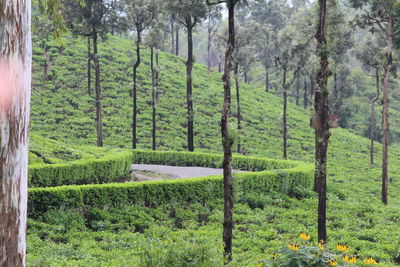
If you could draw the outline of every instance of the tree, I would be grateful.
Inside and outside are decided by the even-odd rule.
[[[186,72],[187,80],[186,84],[187,98],[187,127],[188,131],[187,136],[187,147],[188,151],[194,151],[194,111],[193,107],[192,84],[193,77],[192,76],[192,70],[194,61],[193,52],[193,30],[197,24],[201,22],[205,18],[207,10],[206,6],[202,0],[177,0],[171,2],[170,6],[170,10],[175,10],[177,13],[177,19],[180,24],[186,29],[187,33],[188,54],[186,64]]]
[[[126,0],[126,9],[128,20],[128,24],[130,29],[136,31],[136,61],[133,66],[133,81],[132,98],[133,102],[132,119],[132,148],[136,150],[137,144],[137,72],[138,68],[141,63],[140,47],[142,40],[142,34],[144,30],[148,28],[153,20],[156,13],[156,9],[157,5],[153,0]]]
[[[287,124],[287,105],[288,91],[296,79],[298,74],[306,63],[311,52],[310,47],[312,37],[311,30],[311,23],[307,20],[310,16],[306,12],[306,10],[301,10],[297,15],[292,17],[292,23],[288,24],[278,33],[278,37],[275,43],[275,47],[277,54],[275,58],[277,67],[281,70],[282,78],[283,113],[282,118],[282,135],[283,159],[287,159],[287,137],[288,133]]]
[[[367,72],[374,71],[375,82],[376,94],[371,100],[370,130],[370,165],[373,166],[374,164],[374,141],[376,137],[376,126],[375,103],[379,99],[380,91],[380,72],[382,68],[382,64],[384,61],[384,56],[381,48],[385,45],[381,43],[382,38],[370,38],[372,37],[366,39],[363,43],[358,46],[356,50],[356,56],[362,63]]]
[[[224,100],[221,121],[221,133],[224,152],[224,156],[222,165],[223,169],[224,183],[224,217],[223,230],[224,252],[226,258],[226,263],[232,262],[232,243],[233,221],[233,187],[232,164],[232,151],[233,139],[230,135],[229,126],[229,121],[231,102],[231,85],[230,76],[234,66],[235,36],[235,5],[241,0],[219,0],[216,2],[211,2],[207,0],[208,5],[213,4],[226,3],[228,11],[228,39],[225,56],[224,74],[222,78],[224,85]]]
[[[92,38],[93,52],[90,56],[95,68],[95,89],[96,97],[95,101],[96,109],[96,120],[97,146],[103,146],[103,133],[101,93],[100,63],[98,49],[98,39],[100,35],[104,40],[107,33],[112,32],[116,25],[123,26],[121,23],[119,13],[120,15],[118,2],[103,0],[84,0],[83,4],[77,1],[71,1],[63,0],[63,15],[66,24],[73,34],[79,35]],[[90,65],[88,61],[88,83],[90,83],[90,76],[91,74],[89,70]]]
[[[31,80],[31,35],[30,31],[31,1],[13,0],[1,5],[0,30],[3,40],[0,44],[0,204],[0,266],[25,266],[27,206],[28,146],[28,137],[30,104]]]
[[[315,113],[313,117],[313,126],[315,130],[315,189],[318,194],[318,240],[327,241],[326,222],[326,179],[327,161],[328,141],[330,136],[329,127],[329,112],[328,91],[327,84],[329,75],[328,62],[328,52],[325,28],[327,12],[327,5],[326,0],[319,0],[319,14],[318,27],[315,37],[317,41],[317,53],[320,61],[316,79],[317,83],[317,87],[315,93],[314,107]]]
[[[218,30],[220,21],[222,18],[221,11],[221,7],[219,6],[208,6],[207,21],[207,62],[208,72],[210,75],[212,66],[211,58],[212,46],[215,35]]]
[[[389,133],[389,121],[388,104],[389,100],[388,96],[390,77],[390,73],[393,66],[393,45],[394,37],[400,33],[398,29],[394,30],[400,18],[400,3],[395,0],[380,1],[378,0],[350,0],[354,8],[362,9],[362,14],[358,19],[358,25],[364,28],[369,28],[373,32],[379,30],[384,34],[387,43],[386,54],[386,61],[384,65],[384,73],[383,96],[382,104],[383,108],[382,113],[383,118],[382,121],[383,139],[382,143],[383,147],[382,166],[382,201],[386,206],[388,202],[388,185],[389,181],[388,176],[388,155]]]

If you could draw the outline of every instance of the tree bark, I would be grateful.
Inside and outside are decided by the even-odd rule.
[[[96,120],[97,140],[97,146],[102,147],[103,145],[102,115],[101,96],[100,75],[100,68],[97,44],[98,35],[93,25],[93,36],[92,34],[93,42],[93,54],[94,52],[93,58],[95,66],[95,82],[96,104]]]
[[[306,76],[304,76],[304,97],[303,101],[304,99],[303,106],[304,104],[304,109],[307,109],[308,105],[308,88]]]
[[[176,32],[175,43],[175,55],[178,56],[179,56],[179,28],[177,25],[175,31]]]
[[[300,104],[300,78],[299,76],[301,75],[297,74],[296,77],[296,101],[295,99],[296,103],[296,106],[299,106]]]
[[[393,62],[392,56],[393,44],[392,38],[393,36],[393,18],[390,13],[388,20],[386,32],[387,42],[387,62],[384,68],[384,79],[383,102],[382,100],[383,108],[383,119],[382,123],[383,135],[383,141],[382,170],[382,201],[386,206],[388,203],[388,182],[389,184],[388,175],[388,154],[389,132],[389,125],[388,118],[389,120],[388,107],[388,103],[389,77]]]
[[[0,42],[0,204],[0,266],[25,266],[27,206],[28,146],[28,137],[31,85],[31,58],[32,54],[30,25],[31,17],[31,1],[14,0],[0,6],[1,17],[0,22],[0,29],[2,29],[2,42]]]
[[[270,83],[269,80],[269,70],[268,66],[264,66],[265,68],[265,88],[266,92],[269,92]]]
[[[152,96],[151,100],[152,112],[152,150],[156,150],[156,116],[155,97],[156,93],[155,88],[155,71],[156,73],[154,66],[154,48],[155,47],[151,46],[151,65],[152,85]]]
[[[136,28],[137,29],[137,33],[136,52],[136,61],[133,67],[133,95],[132,93],[133,101],[133,114],[132,133],[132,148],[136,150],[137,144],[137,70],[139,66],[141,63],[140,48],[141,40],[141,28],[138,24]]]
[[[175,30],[174,32],[175,26],[175,20],[174,16],[171,16],[170,20],[171,34],[171,54],[174,54],[175,50]]]
[[[313,75],[310,75],[310,88],[311,96],[315,96],[315,83]]]
[[[88,37],[87,40],[87,46],[88,50],[87,57],[87,82],[88,94],[90,97],[91,93],[91,46],[90,37]]]
[[[315,93],[315,101],[314,105],[315,113],[319,121],[318,125],[315,129],[315,145],[316,149],[315,158],[315,180],[316,190],[319,196],[318,201],[318,240],[327,241],[326,222],[326,185],[328,141],[330,136],[328,119],[329,109],[327,83],[329,74],[328,65],[328,54],[326,50],[327,43],[325,35],[326,7],[326,0],[319,0],[319,18],[318,29],[316,34],[317,46],[317,53],[320,58],[320,66],[317,75],[317,89]]]
[[[339,94],[337,78],[337,74],[336,71],[337,71],[336,69],[333,75],[334,75],[333,96],[333,112],[334,114],[338,114],[339,100]]]
[[[188,52],[188,56],[186,64],[187,78],[187,115],[188,133],[187,137],[188,147],[188,151],[194,151],[194,112],[193,108],[192,87],[192,76],[193,60],[194,62],[193,55],[193,42],[192,35],[193,29],[192,22],[192,18],[188,17],[186,20],[186,24],[188,25],[187,30]]]
[[[374,142],[376,130],[376,123],[375,108],[375,104],[376,102],[379,98],[380,91],[379,78],[379,68],[376,68],[375,70],[376,86],[376,96],[372,99],[371,104],[371,125],[370,140],[371,144],[370,151],[370,165],[373,166],[374,164]]]
[[[234,61],[233,57],[235,46],[235,36],[234,13],[234,9],[236,2],[231,0],[227,1],[228,13],[228,42],[225,54],[225,59],[224,74],[222,78],[224,86],[224,100],[221,121],[221,131],[224,153],[223,164],[222,162],[224,181],[224,214],[223,231],[224,251],[224,255],[226,258],[226,263],[232,262],[232,243],[233,221],[233,188],[232,165],[232,149],[233,141],[229,132],[229,120],[231,104],[231,86],[230,75],[234,66]]]
[[[212,34],[212,29],[211,14],[211,10],[209,10],[208,28],[208,32],[207,49],[207,62],[208,74],[212,73],[211,72],[211,52]]]
[[[285,66],[283,69],[283,79],[282,83],[283,93],[283,110],[282,125],[283,151],[283,159],[287,160],[287,88],[286,80],[287,70]]]
[[[241,117],[240,98],[240,93],[239,74],[239,65],[236,59],[234,70],[235,84],[236,90],[237,110],[237,128],[238,132],[237,145],[237,153],[241,153],[241,145],[240,141],[241,137],[241,128],[242,130],[241,123]]]

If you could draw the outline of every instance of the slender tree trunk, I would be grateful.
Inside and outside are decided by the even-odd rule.
[[[339,98],[339,93],[337,81],[337,76],[336,69],[333,75],[334,75],[333,96],[333,101],[334,99],[333,108],[333,113],[336,114],[338,113],[338,109],[339,103],[338,104]]]
[[[175,19],[172,15],[170,20],[171,34],[171,54],[174,54],[175,52]]]
[[[187,30],[188,46],[188,58],[186,63],[187,77],[187,107],[188,133],[187,137],[188,145],[188,151],[194,151],[194,112],[193,108],[192,85],[192,78],[193,56],[193,47],[192,32],[193,30],[191,17],[189,17],[186,22],[188,26]]]
[[[308,105],[308,89],[306,76],[304,76],[304,97],[303,101],[304,100],[303,104],[305,109],[307,109]]]
[[[320,66],[317,75],[317,89],[315,93],[315,98],[314,109],[319,122],[315,128],[315,145],[316,149],[315,158],[315,180],[316,190],[319,196],[318,201],[318,240],[327,241],[326,222],[326,185],[328,141],[330,136],[329,129],[329,119],[328,115],[329,109],[327,83],[329,74],[328,65],[328,54],[325,52],[327,44],[325,34],[326,8],[326,0],[319,0],[319,18],[318,29],[316,34],[317,46],[317,53],[320,58]]]
[[[295,95],[296,99],[296,106],[299,106],[300,104],[300,78],[299,76],[301,75],[297,74],[296,77],[296,97]]]
[[[43,40],[44,57],[44,81],[50,80],[49,79],[49,75],[48,77],[49,69],[49,58],[48,47],[45,40],[44,42]]]
[[[152,150],[156,150],[156,123],[155,118],[156,120],[155,98],[156,93],[155,90],[155,71],[156,73],[154,66],[154,48],[155,47],[151,46],[151,56],[150,60],[151,64],[151,68],[152,88],[152,96],[151,100],[152,112]]]
[[[235,4],[234,1],[227,1],[228,13],[228,42],[225,54],[225,59],[224,74],[222,78],[224,85],[224,99],[221,122],[221,131],[224,153],[223,164],[222,162],[224,181],[224,215],[223,230],[224,252],[226,259],[226,263],[232,262],[232,243],[233,221],[233,188],[232,165],[232,149],[233,141],[230,137],[229,128],[229,120],[231,104],[231,86],[230,75],[234,66],[234,60],[233,58],[235,46],[235,36],[234,13],[234,8]]]
[[[133,95],[132,93],[133,99],[133,113],[132,134],[132,148],[136,150],[137,144],[137,70],[139,66],[141,63],[140,51],[141,37],[141,31],[139,26],[137,26],[137,32],[136,53],[136,61],[133,67]]]
[[[241,153],[241,143],[240,145],[241,137],[241,128],[242,130],[241,123],[241,118],[240,99],[240,93],[239,74],[239,65],[236,59],[234,70],[235,84],[236,90],[237,110],[237,128],[238,132],[237,147],[237,152],[240,153]]]
[[[270,83],[269,78],[269,69],[267,65],[263,66],[265,67],[265,88],[266,92],[269,92]]]
[[[212,34],[212,29],[211,14],[211,10],[209,11],[208,28],[208,32],[207,49],[207,60],[208,74],[212,73],[211,72],[211,52]]]
[[[219,55],[218,58],[218,73],[221,73],[222,71],[222,58],[221,57],[223,56]]]
[[[376,102],[379,98],[380,91],[379,78],[379,68],[376,68],[375,70],[376,86],[376,96],[372,99],[371,104],[371,127],[370,140],[371,144],[370,151],[370,165],[373,166],[374,164],[374,143],[376,128],[376,123],[375,108],[375,104]]]
[[[248,81],[248,71],[246,70],[245,71],[244,69],[243,74],[244,81],[247,85]]]
[[[393,61],[392,56],[393,45],[392,41],[393,31],[393,18],[391,14],[388,19],[386,36],[387,38],[387,64],[385,65],[384,72],[385,70],[384,77],[383,103],[383,119],[382,123],[383,135],[383,144],[382,167],[382,201],[386,206],[388,203],[388,182],[389,184],[388,175],[388,154],[389,132],[389,122],[388,106],[389,98],[388,100],[389,80],[390,73]]]
[[[11,267],[25,266],[27,208],[28,144],[28,137],[31,87],[31,34],[30,29],[31,1],[16,0],[0,5],[1,18],[0,23],[0,29],[2,29],[2,42],[0,42],[0,168],[0,266]]]
[[[91,95],[91,46],[90,37],[88,37],[87,40],[87,44],[88,52],[87,57],[88,55],[87,62],[87,81],[88,95]]]
[[[97,32],[93,29],[93,54],[94,52],[93,58],[95,65],[95,82],[96,104],[96,119],[97,141],[97,146],[102,147],[103,145],[103,133],[102,126],[103,128],[102,119],[102,115],[101,96],[100,75],[100,66],[98,53],[97,48],[97,42],[98,36]]]
[[[176,34],[175,41],[175,55],[179,56],[179,28],[180,27],[176,26],[175,33]]]
[[[286,79],[287,71],[285,66],[283,69],[283,79],[282,83],[283,93],[283,108],[282,127],[283,147],[283,159],[287,160],[287,88]]]
[[[311,96],[314,96],[315,98],[315,83],[313,75],[310,75],[310,88]]]

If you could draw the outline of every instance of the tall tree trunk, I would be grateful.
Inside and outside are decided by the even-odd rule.
[[[194,112],[193,108],[192,85],[192,78],[193,56],[193,45],[192,34],[193,30],[191,17],[188,17],[186,22],[188,26],[187,30],[188,46],[188,56],[186,64],[187,78],[187,115],[188,133],[187,137],[188,145],[188,151],[194,151]]]
[[[325,34],[326,8],[326,0],[319,0],[319,18],[318,29],[316,34],[317,46],[317,53],[320,58],[320,64],[317,76],[317,89],[315,93],[315,100],[314,107],[318,122],[315,128],[315,180],[316,190],[319,196],[318,201],[318,240],[327,241],[326,222],[326,185],[328,141],[330,136],[329,129],[329,109],[327,83],[329,74],[328,65],[328,56],[325,50],[327,45]]]
[[[141,63],[140,51],[141,37],[141,31],[139,26],[137,26],[137,31],[136,52],[136,61],[133,67],[133,95],[132,93],[133,101],[133,113],[132,134],[132,148],[136,150],[137,144],[137,70],[139,66]]]
[[[238,132],[237,147],[237,153],[241,153],[241,143],[240,145],[241,137],[241,128],[242,130],[241,123],[241,118],[240,99],[240,93],[239,74],[239,65],[236,59],[234,70],[235,84],[236,90],[237,110],[237,128]]]
[[[269,92],[270,83],[269,80],[269,69],[267,65],[263,66],[265,67],[265,88],[266,92]]]
[[[154,48],[152,45],[150,53],[150,58],[151,78],[151,98],[152,118],[152,127],[151,131],[152,141],[152,149],[156,151],[156,79],[156,71],[154,68]]]
[[[314,74],[310,75],[310,93],[311,93],[310,95],[315,97],[315,83],[313,75]]]
[[[175,33],[176,34],[175,41],[175,55],[179,56],[179,28],[180,27],[176,26]]]
[[[380,91],[379,78],[379,68],[376,68],[375,70],[376,86],[376,96],[372,99],[371,104],[371,125],[370,140],[371,144],[370,151],[370,165],[373,166],[374,164],[374,142],[376,130],[376,123],[375,108],[375,104],[376,102],[379,98]]]
[[[220,54],[218,57],[218,73],[221,73],[222,71],[222,57]]]
[[[388,154],[389,132],[389,125],[388,118],[389,120],[388,107],[388,101],[389,79],[390,73],[392,66],[393,61],[392,56],[393,45],[392,41],[393,33],[393,19],[392,15],[389,15],[387,26],[386,34],[387,40],[387,63],[384,68],[384,82],[383,99],[382,103],[383,107],[383,119],[382,123],[383,135],[383,144],[382,167],[382,201],[386,206],[388,203],[388,182],[389,184],[388,175]]]
[[[28,144],[28,137],[31,84],[31,34],[30,29],[31,1],[15,0],[0,4],[1,17],[0,22],[0,29],[7,29],[2,32],[2,42],[0,42],[0,266],[20,267],[25,265],[26,235],[27,208]]]
[[[103,145],[103,133],[102,126],[103,128],[102,119],[102,115],[101,96],[100,75],[100,66],[98,53],[97,48],[97,43],[98,35],[93,26],[93,54],[94,52],[93,58],[95,66],[95,82],[96,104],[96,119],[97,141],[97,146],[102,147]]]
[[[283,159],[287,159],[287,88],[286,80],[287,70],[285,66],[283,69],[283,79],[282,83],[283,93],[283,108],[282,127],[283,149]]]
[[[211,52],[212,34],[212,30],[211,13],[211,9],[209,10],[208,27],[208,31],[207,48],[207,60],[208,74],[212,73],[211,72]]]
[[[335,68],[334,77],[333,94],[333,113],[336,114],[338,113],[338,109],[339,103],[338,104],[339,98],[339,94],[337,78],[337,72],[336,74],[337,68]]]
[[[221,131],[224,153],[223,164],[222,162],[224,181],[224,215],[223,230],[224,254],[228,263],[232,261],[232,243],[233,221],[233,188],[232,165],[232,148],[233,142],[229,132],[229,120],[231,104],[231,86],[230,75],[234,66],[234,60],[233,58],[235,46],[235,36],[234,13],[234,9],[235,5],[234,1],[229,0],[227,3],[228,11],[228,42],[225,54],[225,59],[224,74],[222,78],[224,85],[224,100],[221,121]]]
[[[43,41],[44,57],[44,81],[50,80],[49,79],[49,75],[48,77],[49,69],[49,58],[48,47],[46,43],[46,40]]]
[[[88,51],[87,56],[87,81],[88,95],[91,95],[91,45],[90,38],[88,35],[87,42],[87,47]]]
[[[173,16],[172,15],[170,19],[171,35],[171,54],[174,54],[175,52],[175,17]]]
[[[305,109],[307,109],[308,105],[308,88],[306,76],[304,76],[304,97],[303,101],[304,100],[303,104]]]
[[[297,73],[296,78],[296,97],[295,95],[296,99],[296,106],[299,106],[300,104],[300,77],[299,73]]]
[[[248,81],[248,71],[246,70],[245,71],[244,69],[243,74],[244,81],[247,85]]]

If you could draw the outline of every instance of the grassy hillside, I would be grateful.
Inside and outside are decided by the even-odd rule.
[[[211,203],[207,212],[212,216],[208,223],[197,225],[194,218],[203,210],[198,207],[185,207],[180,211],[181,224],[177,225],[165,216],[169,207],[164,207],[152,212],[145,210],[113,210],[122,218],[113,220],[111,215],[100,220],[102,226],[84,226],[85,219],[71,214],[56,220],[55,214],[42,218],[47,224],[34,223],[30,238],[31,264],[40,264],[49,260],[64,263],[73,257],[70,265],[92,262],[104,263],[108,266],[125,263],[121,260],[130,250],[133,257],[146,257],[131,252],[136,250],[148,253],[170,253],[168,245],[162,248],[156,248],[155,240],[171,240],[181,249],[193,244],[210,244],[214,248],[220,246],[220,223],[222,207],[221,203]],[[380,147],[377,147],[376,167],[369,167],[369,140],[342,129],[333,129],[329,149],[329,168],[328,234],[333,242],[346,242],[355,249],[355,254],[372,257],[389,262],[387,266],[393,266],[395,260],[399,261],[400,235],[398,224],[400,220],[399,179],[400,155],[398,146],[391,146],[389,204],[386,208],[380,204]],[[32,98],[32,133],[76,145],[95,145],[95,117],[94,96],[88,96],[86,86],[86,53],[85,42],[68,40],[66,47],[61,49],[53,44],[51,51],[52,81],[43,81],[43,51],[37,46],[34,50],[34,74]],[[268,257],[261,251],[275,247],[297,236],[300,231],[307,231],[316,237],[316,197],[298,200],[272,197],[265,200],[266,209],[251,209],[243,203],[236,206],[238,223],[235,234],[235,252],[239,266],[256,264],[257,259]],[[130,147],[131,104],[132,42],[116,37],[110,37],[100,46],[103,96],[105,145],[111,147]],[[157,141],[159,149],[184,150],[186,145],[186,99],[184,59],[161,52],[160,57],[161,79],[158,98],[157,125]],[[264,92],[262,88],[242,87],[243,130],[240,137],[245,153],[281,158],[281,115],[282,103],[279,97]],[[195,149],[201,151],[221,151],[219,124],[223,92],[219,73],[208,74],[205,66],[194,65]],[[308,125],[312,112],[290,104],[288,111],[289,137],[288,158],[312,162],[314,154],[313,131]],[[151,127],[149,50],[143,49],[143,61],[139,73],[140,84],[138,97],[139,107],[138,124],[139,148],[151,148]],[[146,227],[145,236],[129,232],[125,227],[123,214],[131,213],[157,224]],[[68,226],[59,231],[57,227],[62,225],[62,219],[76,221],[78,226]],[[214,255],[215,251],[199,245],[197,250]],[[42,146],[38,138],[33,138],[31,149]],[[92,229],[109,231],[106,236],[99,237]],[[83,231],[87,231],[85,236],[77,236],[74,231]],[[49,239],[41,236],[47,230],[51,231]],[[232,115],[236,116],[234,103]],[[187,238],[183,241],[178,241],[182,236]],[[231,123],[235,128],[235,117]],[[125,238],[118,237],[123,232]],[[204,232],[209,233],[202,239]]]

